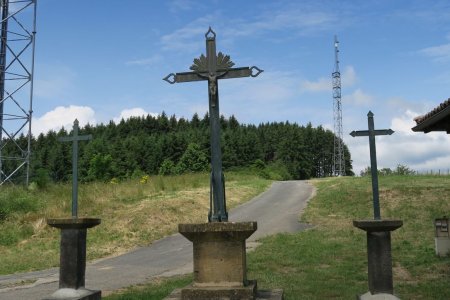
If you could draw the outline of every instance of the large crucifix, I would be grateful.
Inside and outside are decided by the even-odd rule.
[[[60,137],[58,140],[62,142],[72,142],[72,218],[78,218],[78,142],[85,140],[91,140],[93,135],[87,135],[79,136],[79,120],[75,119],[73,127],[73,131],[72,136],[64,137]]]
[[[376,151],[375,140],[375,136],[380,135],[391,135],[395,132],[391,129],[386,129],[374,130],[374,115],[370,110],[367,115],[368,117],[368,130],[360,131],[353,131],[349,134],[353,137],[362,136],[369,136],[370,157],[371,165],[372,188],[373,194],[374,219],[379,220],[381,219],[379,200],[378,178],[377,165]]]
[[[211,134],[210,140],[211,146],[211,167],[212,165],[211,180],[210,203],[209,222],[219,222],[228,220],[228,214],[226,209],[225,188],[225,183],[222,171],[222,158],[220,142],[220,119],[218,89],[218,79],[225,79],[247,77],[256,77],[264,71],[254,66],[250,67],[232,68],[234,65],[229,56],[220,52],[216,55],[216,44],[215,40],[216,36],[215,32],[210,27],[205,35],[206,41],[206,56],[202,54],[199,58],[194,59],[194,63],[190,68],[193,72],[171,73],[163,79],[171,84],[177,83],[208,80],[209,110]]]

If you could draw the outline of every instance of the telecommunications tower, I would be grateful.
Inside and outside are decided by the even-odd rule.
[[[334,142],[333,163],[333,167],[332,176],[345,176],[345,165],[344,152],[343,137],[342,114],[341,91],[341,79],[339,67],[339,57],[338,59],[339,48],[338,50],[339,42],[336,35],[335,38],[334,44],[335,50],[335,69],[332,75],[333,101],[334,134]]]
[[[29,169],[31,149],[31,131],[34,61],[36,26],[36,0],[0,0],[1,27],[0,32],[0,186],[6,182],[25,182],[28,186],[29,178]]]

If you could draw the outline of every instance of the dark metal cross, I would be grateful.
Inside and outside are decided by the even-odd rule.
[[[73,127],[73,131],[72,136],[64,137],[60,137],[58,140],[62,142],[72,142],[72,217],[77,219],[78,205],[78,141],[88,140],[92,140],[92,135],[86,135],[82,136],[78,135],[79,131],[79,123],[77,119],[75,119]]]
[[[222,158],[220,142],[220,117],[219,110],[218,79],[225,79],[245,77],[256,77],[264,71],[254,66],[250,67],[232,68],[234,65],[229,56],[220,52],[216,55],[216,44],[215,40],[216,36],[215,32],[210,27],[205,35],[206,41],[206,56],[202,54],[199,58],[194,59],[194,63],[190,68],[193,72],[171,73],[163,79],[171,84],[177,83],[208,80],[209,108],[211,135],[211,164],[212,168],[211,177],[210,207],[209,218],[209,222],[219,222],[228,220],[228,214],[226,209],[225,188],[225,183],[222,171]]]
[[[367,115],[368,117],[368,130],[362,131],[353,131],[349,134],[353,137],[362,136],[369,136],[370,155],[371,165],[372,184],[373,196],[374,219],[379,220],[381,219],[380,211],[379,198],[378,182],[377,163],[376,155],[375,136],[380,135],[391,135],[395,132],[391,129],[374,130],[374,115],[370,110]]]

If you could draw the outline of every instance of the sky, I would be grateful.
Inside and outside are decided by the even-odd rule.
[[[256,66],[265,71],[259,77],[223,80],[219,82],[220,108],[223,116],[235,115],[240,123],[251,124],[288,121],[333,129],[333,104],[331,74],[334,70],[334,35],[338,36],[342,94],[343,126],[344,140],[351,152],[355,174],[370,165],[368,138],[351,138],[350,131],[367,129],[367,114],[369,110],[375,114],[375,127],[379,129],[390,128],[396,132],[391,136],[377,137],[378,167],[394,168],[400,163],[418,171],[440,170],[446,172],[450,167],[450,137],[445,132],[424,134],[412,132],[413,118],[429,111],[450,97],[450,2],[446,0],[309,1],[165,0],[95,0],[38,0],[32,131],[34,135],[64,126],[68,129],[77,117],[81,125],[105,123],[127,117],[162,113],[190,119],[195,112],[203,116],[208,110],[206,81],[170,85],[161,79],[170,73],[188,71],[194,58],[205,52],[205,34],[210,25],[216,33],[217,50],[230,56],[236,67]]]

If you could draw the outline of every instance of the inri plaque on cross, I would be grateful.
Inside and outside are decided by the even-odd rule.
[[[58,141],[65,142],[72,142],[72,217],[77,219],[78,205],[78,141],[87,140],[91,140],[93,135],[87,135],[81,136],[77,133],[79,133],[79,120],[75,119],[73,127],[73,131],[72,136],[64,137],[60,137]]]
[[[171,84],[177,83],[208,80],[209,108],[211,135],[211,164],[212,168],[211,177],[211,199],[209,217],[209,222],[219,222],[228,220],[228,214],[226,209],[225,186],[222,170],[222,157],[220,143],[220,119],[218,89],[218,79],[225,79],[247,77],[256,77],[264,71],[254,66],[250,67],[232,68],[234,65],[229,56],[220,52],[216,54],[215,32],[210,27],[205,35],[206,39],[206,56],[202,54],[199,58],[194,59],[194,63],[190,68],[193,72],[171,73],[163,79]]]
[[[370,155],[371,167],[372,185],[373,195],[374,219],[379,220],[381,219],[379,200],[378,180],[377,165],[376,151],[375,140],[375,136],[380,135],[391,135],[395,132],[391,129],[374,130],[374,115],[370,110],[367,116],[368,116],[368,130],[360,131],[353,131],[349,134],[353,137],[364,136],[368,136],[369,138]]]

